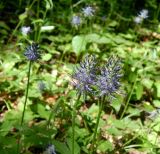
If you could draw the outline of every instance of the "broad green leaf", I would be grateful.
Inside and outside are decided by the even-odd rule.
[[[101,37],[97,34],[94,33],[86,35],[86,38],[87,42],[97,42],[100,38]]]
[[[65,143],[64,143],[54,140],[53,143],[55,146],[56,151],[57,151],[61,154],[71,154],[71,152]]]
[[[74,154],[80,154],[80,148],[76,141],[74,143]],[[71,152],[72,150],[72,140],[73,139],[69,138],[67,139],[67,143],[70,149]]]
[[[75,36],[72,40],[72,47],[74,52],[78,55],[83,51],[87,50],[86,49],[87,40],[86,42],[86,36]]]
[[[101,36],[97,34],[94,33],[86,35],[86,39],[87,43],[92,43],[105,44],[113,42],[111,40],[111,39],[104,36]]]

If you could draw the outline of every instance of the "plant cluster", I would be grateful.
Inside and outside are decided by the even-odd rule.
[[[160,4],[159,0],[146,0],[140,1],[136,0],[71,0],[67,1],[63,0],[54,1],[50,0],[32,0],[27,1],[19,0],[10,1],[0,0],[0,48],[1,46],[0,58],[0,154],[82,154],[141,154],[160,154],[160,138],[159,134],[160,130],[160,82],[159,78],[160,38],[160,27],[159,23],[160,11]]]

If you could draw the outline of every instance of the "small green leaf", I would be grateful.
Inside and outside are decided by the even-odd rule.
[[[46,110],[45,106],[41,104],[37,104],[37,111],[41,118],[43,118],[48,119],[50,114],[49,111]]]
[[[142,83],[146,88],[151,89],[153,84],[153,81],[150,79],[145,78],[145,79],[142,80]]]
[[[137,100],[140,100],[143,94],[143,85],[139,82],[137,82],[136,87],[136,94]]]
[[[21,21],[25,19],[26,17],[27,19],[27,13],[26,12],[21,14],[20,13],[19,18]]]
[[[106,140],[106,141],[101,142],[98,146],[98,150],[100,150],[102,152],[112,151],[114,149],[112,143]]]
[[[159,108],[160,106],[160,100],[153,100],[153,104],[157,107]]]
[[[160,96],[160,81],[156,81],[158,82],[155,82],[156,92],[158,99]]]
[[[43,54],[42,59],[44,61],[49,61],[52,57],[53,56],[49,53],[48,53],[44,55]]]

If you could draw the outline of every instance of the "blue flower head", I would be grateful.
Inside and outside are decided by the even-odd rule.
[[[73,16],[72,19],[71,24],[74,26],[79,26],[81,23],[81,18],[78,16]]]
[[[86,95],[88,93],[94,93],[94,92],[93,88],[92,88],[95,83],[96,79],[96,72],[97,64],[96,60],[94,56],[88,56],[88,54],[82,62],[81,62],[79,66],[75,68],[73,75],[72,73],[73,83],[78,93],[79,94]]]
[[[27,59],[31,61],[35,61],[40,58],[40,55],[38,51],[39,49],[39,45],[35,43],[32,43],[28,48],[27,46],[25,53],[24,54],[27,58]]]
[[[97,81],[96,83],[98,91],[98,94],[101,96],[107,96],[113,98],[115,94],[117,94],[119,93],[119,89],[121,85],[120,82],[121,76],[122,78],[121,67],[121,60],[117,57],[111,56],[113,57],[110,57],[105,66],[102,67],[100,73],[97,77]]]
[[[121,69],[121,60],[117,57],[111,56],[107,62],[106,64],[101,67],[99,63],[95,57],[93,56],[86,56],[85,58],[75,70],[72,76],[74,84],[75,87],[79,94],[85,95],[90,94],[100,97],[102,96],[106,96],[109,98],[114,98],[115,94],[119,94],[121,92],[120,89],[121,83],[120,85],[120,80],[122,76]]]
[[[89,6],[88,6],[84,8],[83,7],[82,11],[85,17],[92,17],[94,15],[95,11],[93,7]]]
[[[49,144],[45,152],[45,154],[56,154],[54,145],[50,144]]]

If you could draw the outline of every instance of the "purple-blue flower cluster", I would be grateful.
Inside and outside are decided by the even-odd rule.
[[[105,65],[101,66],[97,59],[93,56],[86,56],[86,57],[75,70],[72,76],[72,77],[74,81],[74,85],[79,94],[85,95],[90,94],[98,96],[104,96],[111,97],[113,98],[116,93],[118,95],[121,84],[120,85],[120,80],[122,76],[122,72],[121,61],[118,57],[114,56],[111,56]]]
[[[80,16],[74,16],[73,15],[72,20],[71,22],[73,26],[79,26],[81,24],[81,20]]]
[[[84,60],[80,63],[80,66],[75,68],[74,73],[72,75],[73,80],[73,84],[78,92],[80,94],[84,95],[88,93],[92,93],[94,92],[92,87],[95,83],[95,81],[96,77],[95,77],[97,64],[96,59],[94,56],[90,56],[90,57],[87,55]]]
[[[95,10],[92,8],[94,7],[88,6],[82,9],[82,10],[85,17],[90,17],[94,15]]]
[[[25,53],[24,54],[27,58],[27,59],[31,61],[35,61],[40,58],[40,55],[38,51],[39,49],[39,45],[35,43],[32,43],[28,48],[27,46]]]
[[[105,65],[101,68],[100,75],[97,76],[97,84],[99,95],[102,96],[114,97],[114,93],[115,94],[119,92],[120,84],[121,86],[120,81],[120,80],[122,76],[121,71],[122,67],[121,69],[121,60],[117,57],[112,57],[114,56],[110,57],[106,64],[107,65]]]

